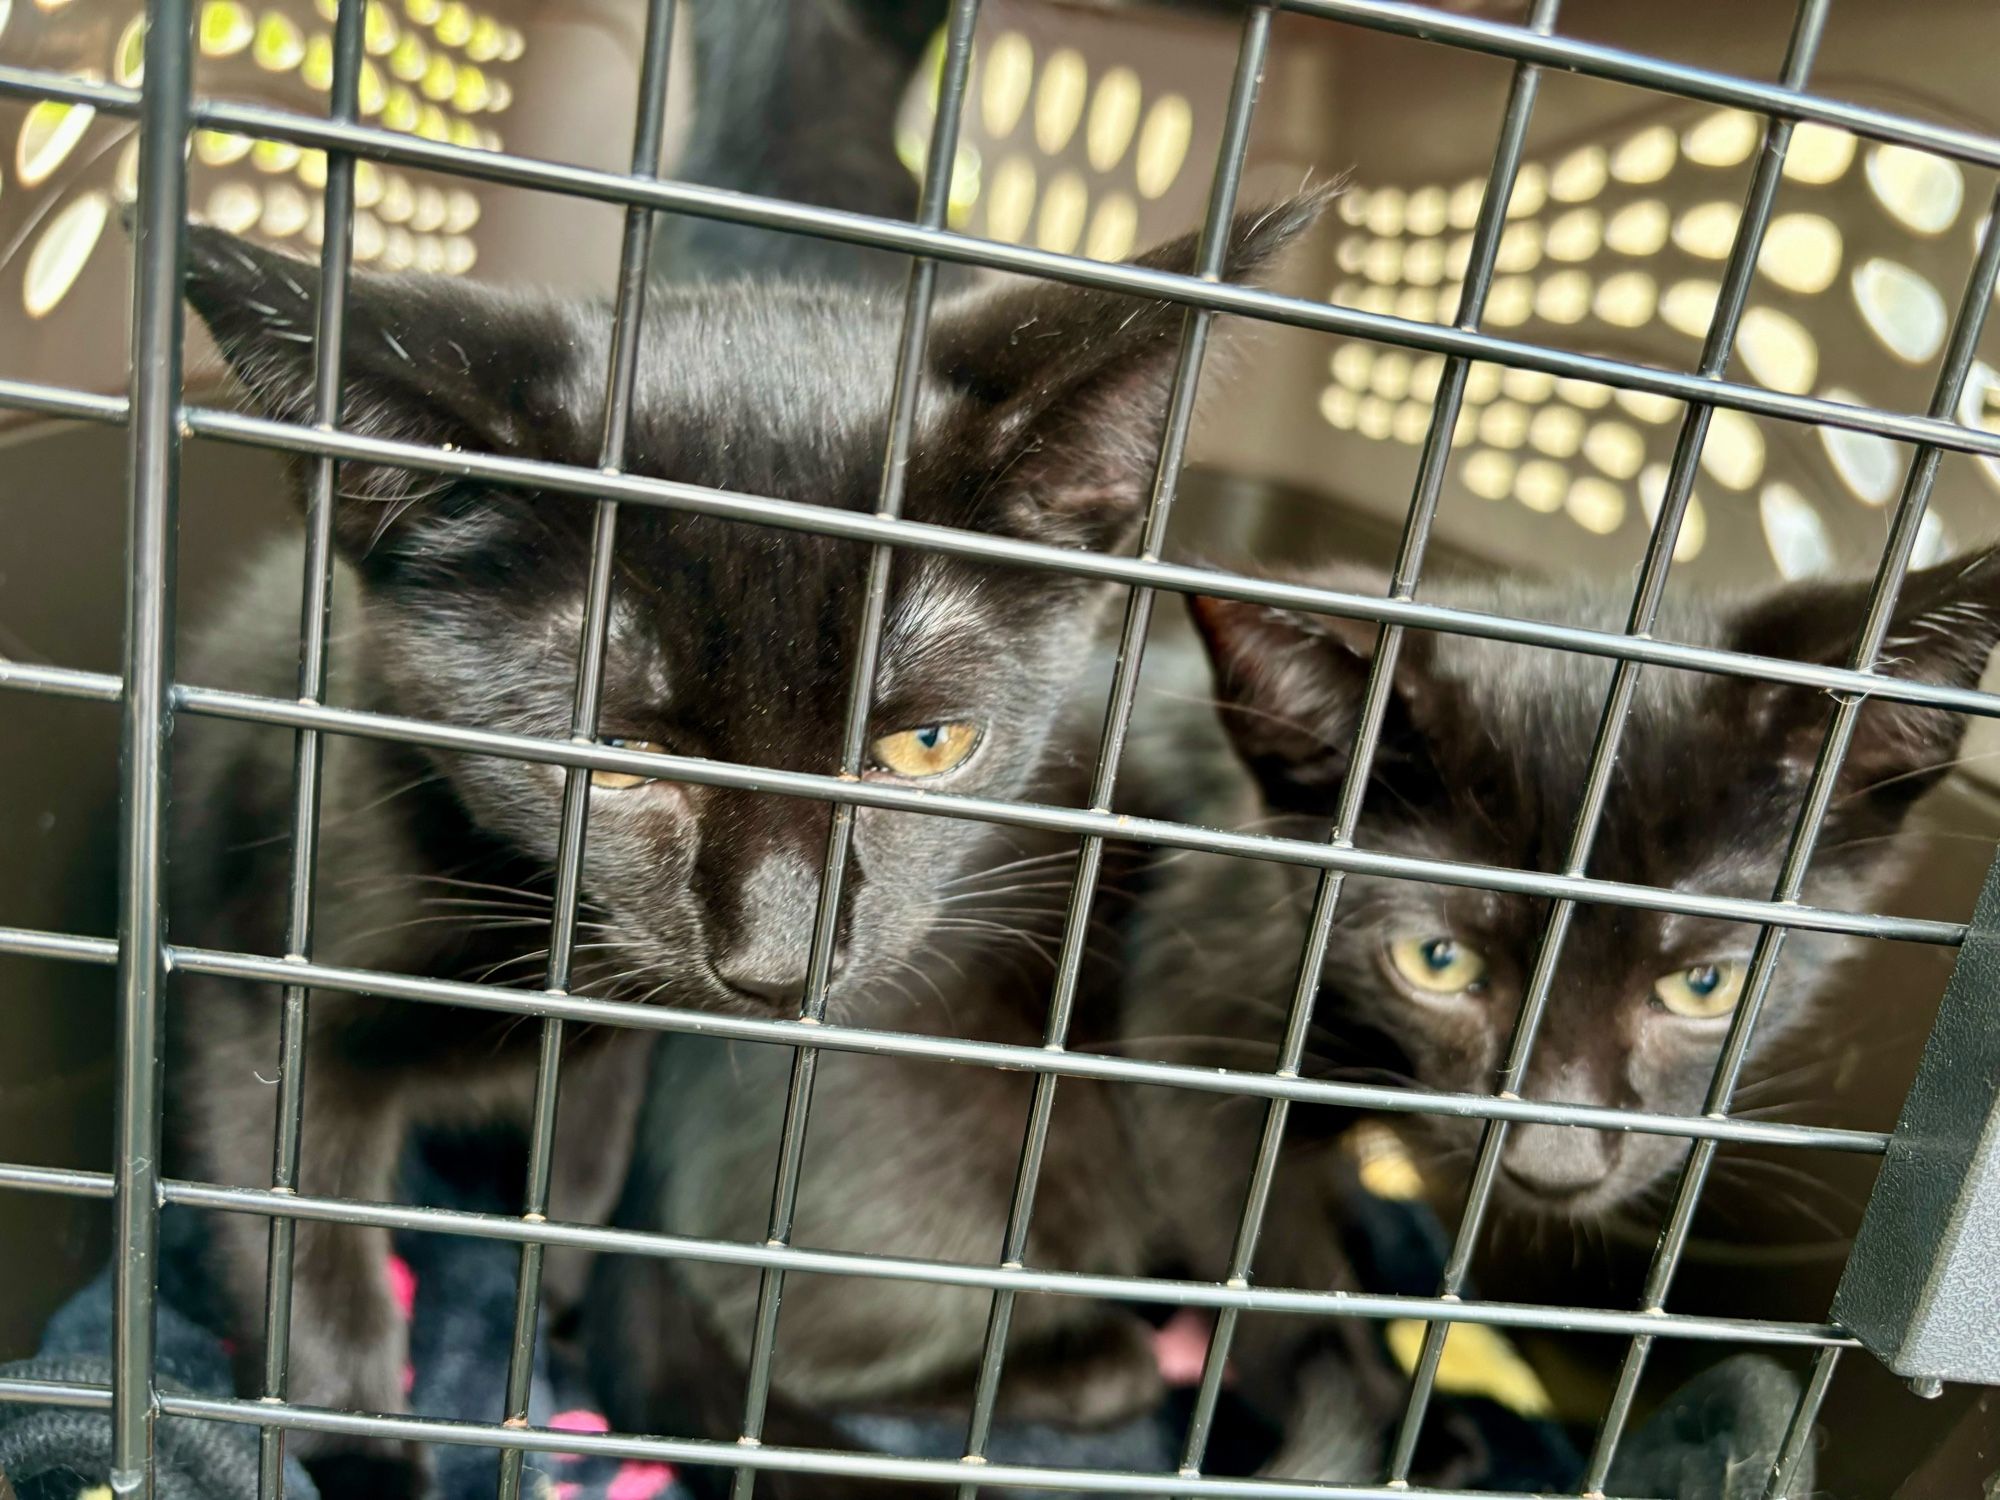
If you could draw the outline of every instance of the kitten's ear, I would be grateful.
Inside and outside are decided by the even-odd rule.
[[[356,270],[347,293],[342,360],[343,428],[367,435],[478,451],[519,453],[533,449],[552,423],[550,363],[563,359],[574,337],[557,326],[554,312],[457,280],[425,276],[384,276]],[[262,415],[306,424],[312,421],[320,275],[318,263],[271,251],[209,226],[190,227],[186,297]],[[410,502],[444,494],[437,475],[351,461],[342,466],[335,535],[349,556],[362,557],[380,545],[385,557],[419,543],[418,531],[465,521],[463,500],[419,513]],[[427,534],[421,543],[434,551],[440,538]]]
[[[1900,591],[1895,615],[1885,637],[1880,671],[1889,676],[1969,688],[1976,686],[2000,638],[2000,546],[1909,575]],[[1967,728],[1962,714],[1877,699],[1863,705],[1841,773],[1838,792],[1844,801],[1865,795],[1870,805],[1895,817],[1946,774]],[[1858,581],[1837,584],[1805,583],[1785,587],[1750,606],[1737,619],[1731,644],[1742,651],[1814,663],[1845,665],[1861,627],[1870,585]],[[1750,700],[1749,723],[1791,770],[1802,775],[1811,767],[1828,723],[1832,700],[1822,692],[1773,684],[1740,684]]]
[[[1330,814],[1339,797],[1380,629],[1374,622],[1295,612],[1201,595],[1189,599],[1194,620],[1212,662],[1220,718],[1237,752],[1259,782],[1274,811]],[[1388,754],[1376,756],[1376,772],[1408,749],[1411,734],[1432,700],[1428,667],[1434,638],[1424,633],[1408,633],[1400,649],[1383,739]],[[1386,594],[1388,580],[1355,570],[1333,577],[1321,572],[1313,581],[1349,592]]]
[[[1135,522],[1155,464],[1186,310],[1178,305],[1046,281],[1023,281],[940,308],[930,343],[930,362],[940,380],[965,400],[963,447],[975,468],[1000,478],[983,492],[978,527],[1058,545],[1111,549],[1124,539]],[[1232,225],[1223,276],[1228,282],[1252,282],[1267,270],[1280,251],[1313,223],[1333,194],[1325,190],[1238,217]],[[1190,235],[1149,252],[1134,264],[1185,274],[1195,272],[1198,237]]]

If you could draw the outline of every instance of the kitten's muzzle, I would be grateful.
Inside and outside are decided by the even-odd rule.
[[[758,1007],[796,1009],[805,997],[809,973],[809,962],[803,958],[798,962],[775,965],[758,963],[753,955],[727,958],[715,966],[716,977],[735,995],[747,1003]],[[847,944],[837,944],[830,965],[830,980],[838,977],[846,965],[848,956]]]
[[[1569,1126],[1530,1123],[1514,1131],[1503,1157],[1502,1170],[1511,1189],[1549,1207],[1560,1208],[1577,1202],[1608,1179],[1618,1164],[1619,1143],[1601,1131]]]

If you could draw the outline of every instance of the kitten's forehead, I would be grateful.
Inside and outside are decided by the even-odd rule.
[[[871,561],[866,546],[636,508],[620,525],[612,607],[607,622],[607,693],[640,724],[658,715],[720,748],[768,761],[779,742],[798,763],[837,752]],[[1018,682],[1035,624],[1051,612],[1032,610],[1004,577],[942,557],[903,553],[892,560],[873,700],[879,708],[966,712]],[[583,625],[581,573],[545,606],[541,621],[551,655],[570,662]]]
[[[857,507],[872,500],[879,476],[895,367],[894,325],[886,307],[862,295],[774,286],[689,289],[661,297],[651,306],[642,338],[634,401],[632,466],[666,477],[814,504]]]
[[[929,557],[906,562],[906,581],[885,624],[879,690],[885,695],[910,689],[931,671],[952,663],[991,640],[993,588],[981,575],[941,558]]]
[[[1677,888],[1735,892],[1768,880],[1775,841],[1782,842],[1781,813],[1767,795],[1770,767],[1754,759],[1727,683],[1710,675],[1646,665],[1639,670],[1619,740],[1613,780],[1590,861],[1594,875]],[[1478,817],[1463,831],[1487,846],[1482,852],[1518,867],[1556,869],[1566,860],[1617,665],[1612,659],[1460,636],[1437,636],[1429,671],[1449,691],[1451,728],[1431,734],[1431,749],[1447,782],[1482,787]],[[1623,591],[1509,583],[1458,590],[1451,602],[1490,612],[1616,631],[1623,628],[1630,601]],[[1727,638],[1727,614],[1697,601],[1681,600],[1662,609],[1657,635],[1706,644]]]

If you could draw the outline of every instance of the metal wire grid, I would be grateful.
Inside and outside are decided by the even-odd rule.
[[[1984,238],[1926,414],[1896,414],[1732,384],[1724,374],[1792,126],[1805,119],[1995,167],[2000,141],[1804,93],[1830,0],[1801,0],[1779,84],[1763,84],[1553,36],[1558,0],[1538,0],[1526,28],[1476,21],[1382,0],[1260,0],[1249,7],[1195,277],[1090,262],[956,236],[941,226],[978,0],[954,0],[941,96],[915,225],[658,180],[673,0],[651,3],[630,176],[466,151],[358,124],[359,4],[341,4],[329,118],[192,98],[189,0],[152,0],[141,91],[0,66],[0,94],[76,101],[142,120],[132,390],[126,399],[0,380],[0,407],[127,425],[133,468],[126,658],[120,677],[0,661],[0,687],[122,704],[125,800],[118,939],[0,928],[0,952],[115,965],[120,976],[117,1164],[110,1174],[0,1164],[0,1186],[113,1199],[118,1249],[112,1386],[0,1381],[0,1398],[111,1408],[118,1492],[150,1488],[151,1423],[159,1413],[258,1425],[265,1493],[276,1494],[284,1431],[332,1431],[500,1447],[502,1495],[515,1496],[527,1452],[562,1451],[734,1465],[741,1497],[764,1468],[950,1483],[1194,1495],[1401,1495],[1449,1323],[1623,1334],[1633,1340],[1584,1482],[1600,1492],[1652,1342],[1660,1336],[1815,1349],[1815,1363],[1766,1492],[1785,1495],[1847,1335],[1836,1326],[1667,1314],[1662,1307],[1719,1141],[1881,1153],[1880,1133],[1735,1120],[1726,1112],[1781,945],[1794,927],[1954,945],[1963,925],[1803,907],[1796,899],[1859,708],[1872,697],[2000,717],[2000,696],[1879,677],[1875,662],[1943,450],[2000,455],[2000,438],[1951,421],[2000,267],[2000,235]],[[622,503],[651,504],[872,543],[863,627],[855,661],[841,769],[858,766],[894,547],[1119,581],[1131,590],[1089,808],[1010,804],[593,744],[611,558]],[[356,155],[620,203],[628,212],[599,471],[435,450],[339,432],[339,373]],[[652,212],[679,211],[913,253],[878,512],[872,516],[619,474]],[[1220,255],[1276,9],[1308,13],[1505,57],[1516,64],[1456,323],[1444,329],[1219,283]],[[901,520],[902,482],[937,259],[1162,297],[1189,309],[1139,556],[1096,556]],[[562,743],[324,706],[333,471],[355,458],[593,498],[597,525],[569,740]],[[1492,337],[1476,327],[1542,69],[1547,65],[1766,114],[1765,138],[1698,371],[1684,375]],[[1160,561],[1206,339],[1218,311],[1357,335],[1447,356],[1388,598],[1258,581]],[[334,967],[310,958],[320,745],[328,732],[556,764],[567,770],[554,936],[543,989],[524,991]],[[797,1021],[721,1017],[570,996],[568,972],[589,773],[602,769],[812,798],[834,804],[807,996]],[[1688,408],[1625,632],[1593,631],[1418,604],[1413,598],[1468,364],[1476,358],[1666,395]],[[1205,593],[1375,621],[1382,627],[1333,835],[1326,844],[1112,817],[1110,795],[1155,590]],[[990,1044],[826,1024],[822,1019],[845,844],[864,805],[1076,833],[1083,841],[1043,1048]],[[1855,650],[1845,668],[1776,661],[1648,638],[1710,414],[1716,406],[1876,433],[1917,443]],[[1351,844],[1391,669],[1407,629],[1439,629],[1614,658],[1618,662],[1563,872],[1549,875],[1378,854]],[[296,1192],[306,995],[314,987],[539,1017],[544,1028],[524,1213],[519,1218],[306,1197]],[[1063,1050],[1083,924],[1106,837],[1302,864],[1322,872],[1279,1067],[1270,1074],[1222,1072]],[[562,1026],[572,1020],[786,1043],[797,1054],[768,1243],[742,1245],[549,1222],[545,1217]],[[788,1239],[815,1060],[822,1047],[1015,1068],[1038,1076],[1001,1262],[992,1267],[799,1250]],[[1500,1085],[1492,1096],[1448,1095],[1301,1079],[1295,1067],[1343,876],[1355,871],[1551,898],[1553,909]],[[1584,873],[1636,673],[1646,663],[1818,687],[1836,702],[1773,899],[1716,898],[1597,880]],[[285,1402],[292,1229],[300,1218],[456,1233],[520,1244],[519,1296],[503,1426],[313,1410]],[[1226,1281],[1206,1283],[1031,1270],[1021,1263],[1054,1085],[1064,1075],[1264,1097],[1267,1124]],[[764,1275],[741,1443],[583,1435],[525,1426],[542,1252],[551,1245],[759,1266]],[[180,307],[187,132],[196,126],[316,145],[330,153],[313,427],[182,405]],[[1577,900],[1755,921],[1764,929],[1701,1116],[1683,1117],[1524,1101],[1514,1095]],[[987,1288],[994,1300],[964,1461],[909,1460],[762,1447],[760,1433],[783,1276],[788,1269]],[[1482,1118],[1487,1124],[1462,1228],[1438,1296],[1427,1298],[1257,1288],[1249,1278],[1271,1177],[1291,1101]],[[1179,1474],[1136,1475],[992,1464],[983,1457],[1012,1299],[1022,1291],[1213,1308],[1219,1315]],[[1500,1141],[1516,1121],[1653,1132],[1694,1142],[1638,1312],[1466,1301],[1458,1293],[1487,1208]],[[179,442],[184,431],[308,456],[308,551],[296,703],[173,683],[169,655]],[[1431,1320],[1387,1485],[1208,1479],[1199,1473],[1230,1336],[1242,1311]],[[170,715],[180,710],[290,727],[296,732],[292,881],[284,958],[167,946],[160,924],[161,837]],[[245,1189],[159,1179],[158,993],[167,966],[283,987],[282,1080],[271,1189]],[[152,1340],[157,1213],[167,1201],[271,1219],[265,1386],[261,1401],[168,1396],[155,1388]]]

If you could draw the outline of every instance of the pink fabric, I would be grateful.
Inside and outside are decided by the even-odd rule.
[[[665,1493],[673,1482],[674,1474],[670,1466],[656,1462],[628,1462],[623,1464],[607,1489],[608,1500],[650,1500]]]
[[[602,1414],[585,1409],[575,1409],[555,1414],[548,1422],[553,1430],[592,1433],[608,1433],[610,1428],[607,1418]]]
[[[389,1290],[404,1321],[410,1321],[413,1316],[417,1287],[417,1278],[407,1263],[399,1256],[392,1253],[386,1258],[385,1272]]]
[[[1170,1387],[1190,1387],[1198,1385],[1201,1379],[1210,1338],[1211,1325],[1209,1319],[1195,1309],[1181,1309],[1154,1334],[1154,1347],[1160,1373]]]

